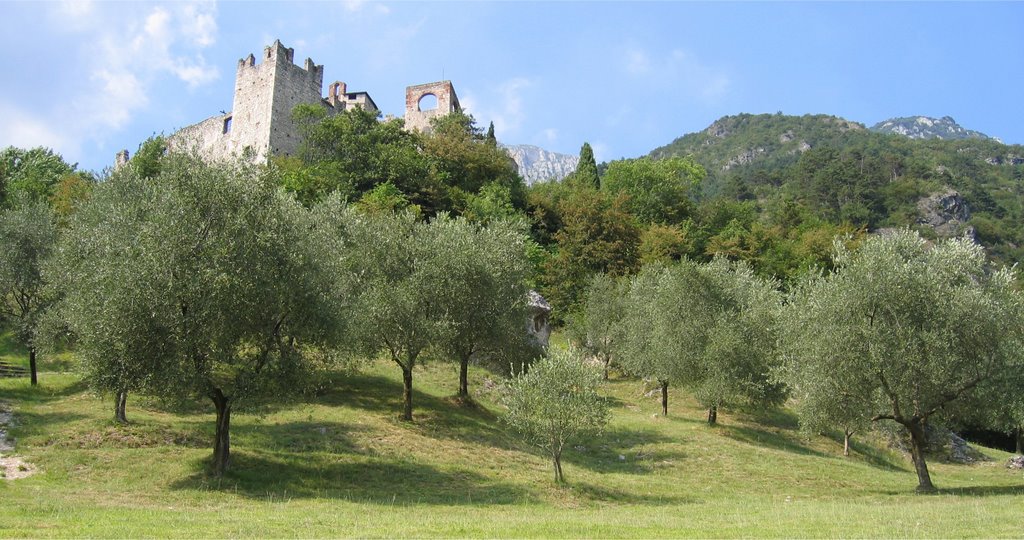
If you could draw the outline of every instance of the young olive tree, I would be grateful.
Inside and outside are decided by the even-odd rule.
[[[324,357],[326,348],[341,341],[346,297],[333,275],[334,244],[328,227],[320,226],[309,212],[277,189],[272,169],[242,164],[208,165],[193,156],[175,154],[165,159],[157,176],[145,180],[129,167],[98,187],[92,199],[76,213],[56,255],[54,282],[61,285],[64,318],[79,343],[82,359],[91,378],[112,391],[130,385],[148,393],[164,396],[203,396],[211,400],[217,412],[212,471],[219,476],[230,465],[230,415],[234,408],[303,388]]]
[[[53,250],[58,235],[54,216],[48,205],[42,202],[30,202],[14,208],[0,211],[0,321],[7,320],[13,324],[16,339],[28,348],[29,356],[31,384],[37,385],[38,326],[43,312],[51,302],[44,275],[41,271],[43,263]]]
[[[530,443],[542,449],[551,457],[556,484],[564,482],[561,460],[563,450],[570,441],[588,432],[600,431],[608,421],[608,402],[598,394],[601,381],[601,371],[586,363],[580,354],[572,350],[554,349],[548,357],[542,358],[531,365],[528,371],[517,374],[508,381],[503,400],[508,409],[504,420]]]
[[[604,274],[596,274],[584,298],[582,313],[572,320],[570,327],[570,333],[583,349],[603,363],[603,380],[608,380],[610,367],[615,357],[615,351],[623,337],[626,317],[626,296],[629,284],[628,280],[615,278]]]
[[[890,420],[904,427],[910,433],[912,457],[918,477],[918,491],[934,491],[925,459],[925,424],[934,419],[978,418],[981,412],[995,409],[1007,391],[1021,393],[1020,374],[1023,366],[1021,333],[1024,328],[1024,302],[1015,287],[1012,270],[987,268],[983,248],[967,240],[947,240],[932,246],[913,232],[904,230],[890,235],[870,237],[857,252],[850,252],[837,241],[835,249],[835,271],[827,275],[808,278],[794,291],[784,315],[785,373],[806,417],[838,415],[840,422],[856,418],[873,421]]]

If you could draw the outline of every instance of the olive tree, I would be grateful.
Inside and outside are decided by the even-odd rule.
[[[977,418],[980,412],[994,409],[1007,393],[1021,394],[1020,373],[1024,364],[1021,353],[1024,310],[1020,293],[1015,290],[1012,270],[987,268],[983,248],[967,240],[950,240],[931,245],[913,232],[906,230],[869,238],[856,253],[835,242],[835,270],[827,275],[810,277],[796,288],[785,311],[784,354],[789,383],[805,414],[828,416],[839,410],[842,417],[895,422],[909,432],[919,491],[934,491],[925,456],[925,425],[934,419],[954,422],[963,417]]]
[[[608,402],[597,393],[601,383],[601,371],[585,362],[581,355],[574,350],[554,349],[548,357],[542,358],[530,365],[529,370],[513,376],[506,384],[503,401],[508,410],[504,418],[506,422],[530,443],[542,449],[551,457],[556,484],[564,482],[561,460],[563,450],[569,442],[588,432],[599,431],[608,421]]]
[[[340,266],[332,262],[333,235],[296,202],[277,190],[271,169],[243,164],[209,165],[188,155],[173,155],[163,160],[159,174],[147,180],[128,167],[97,188],[93,197],[76,213],[56,255],[53,282],[61,284],[63,317],[77,340],[85,369],[100,386],[117,391],[129,386],[159,396],[202,396],[211,400],[217,413],[212,470],[219,476],[228,467],[230,455],[230,420],[232,409],[302,388],[312,370],[323,362],[325,348],[340,341],[346,296],[332,275]]]
[[[626,296],[629,284],[628,280],[615,278],[604,274],[596,274],[585,295],[581,313],[572,319],[569,332],[582,348],[602,363],[604,380],[608,380],[610,367],[615,356],[615,349],[623,338],[626,315]]]
[[[685,259],[674,265],[650,267],[633,279],[627,296],[624,340],[619,347],[621,361],[628,371],[637,375],[656,379],[661,385],[663,414],[667,414],[668,384],[678,384],[692,391],[699,402],[708,409],[707,421],[716,424],[718,408],[724,406],[762,406],[778,404],[784,397],[783,386],[772,379],[777,331],[775,315],[780,297],[773,282],[756,277],[748,265],[717,259],[707,264],[699,264]]]
[[[38,329],[41,316],[49,304],[51,296],[45,286],[46,280],[41,270],[43,263],[52,251],[58,236],[53,214],[48,206],[43,202],[28,203],[0,212],[0,321],[9,320],[13,325],[16,339],[27,347],[29,354],[31,384],[36,385],[38,381],[37,373]]]
[[[448,293],[450,249],[439,237],[437,225],[418,221],[412,212],[363,215],[353,228],[353,253],[351,271],[360,294],[353,312],[353,324],[362,352],[369,355],[384,353],[403,371],[403,420],[412,421],[412,398],[414,369],[426,349],[440,340],[446,324],[442,298]]]
[[[443,327],[434,344],[457,361],[460,367],[458,397],[468,399],[468,367],[471,360],[489,358],[519,364],[522,359],[509,356],[527,354],[526,307],[528,292],[526,284],[530,270],[524,228],[510,221],[495,221],[484,227],[464,220],[441,217],[431,223],[436,235],[434,248],[444,264],[444,286],[436,300],[442,312]]]

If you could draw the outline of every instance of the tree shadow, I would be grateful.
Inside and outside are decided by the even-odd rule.
[[[31,385],[28,378],[20,379],[11,379],[21,383],[7,384],[3,389],[3,393],[0,397],[3,401],[19,402],[26,404],[42,404],[66,398],[70,396],[88,391],[88,386],[83,380],[78,380],[72,383],[56,386],[46,384],[45,378],[41,377],[39,382],[36,386]]]
[[[236,452],[232,453],[232,468],[220,479],[208,475],[209,458],[196,461],[197,472],[172,484],[171,489],[231,492],[255,499],[331,498],[380,504],[425,505],[518,504],[535,501],[536,496],[521,486],[487,478],[475,472],[464,469],[442,470],[429,464],[359,455],[339,455],[319,453]]]
[[[696,498],[674,495],[644,495],[633,492],[627,492],[593,484],[572,482],[570,478],[569,488],[590,500],[598,502],[628,504],[641,504],[650,506],[669,505],[690,504],[702,502]]]
[[[808,447],[779,432],[775,432],[759,428],[745,426],[716,424],[716,428],[721,430],[724,435],[732,439],[752,445],[803,455],[822,457],[831,457],[826,454]]]
[[[967,486],[951,488],[937,488],[934,492],[926,493],[916,492],[909,482],[907,490],[880,490],[876,492],[883,495],[900,495],[917,494],[925,496],[950,495],[969,497],[982,497],[1015,495],[1024,495],[1024,485],[1010,486]]]
[[[55,412],[51,413],[38,413],[29,411],[15,410],[13,416],[13,424],[7,427],[8,434],[17,441],[21,439],[51,434],[50,440],[46,441],[43,445],[51,445],[61,441],[52,434],[56,432],[55,426],[66,424],[87,418],[87,415],[76,413]]]
[[[600,473],[613,473],[646,474],[654,471],[656,462],[662,461],[686,459],[686,454],[676,449],[668,449],[652,446],[664,443],[680,443],[679,439],[667,437],[656,429],[637,429],[615,428],[604,431],[601,435],[588,438],[566,449],[563,458],[565,462]]]

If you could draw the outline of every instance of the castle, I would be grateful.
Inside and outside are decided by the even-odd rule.
[[[248,152],[259,162],[271,155],[291,155],[297,151],[301,138],[292,119],[292,110],[299,104],[320,104],[332,115],[354,106],[373,111],[380,110],[367,92],[349,92],[345,82],[337,81],[329,85],[326,97],[322,96],[323,84],[323,65],[317,65],[308,57],[302,66],[294,64],[294,49],[285,47],[277,40],[265,49],[258,63],[253,53],[238,62],[231,110],[178,130],[167,138],[169,151],[193,147],[203,155],[215,160],[225,159]],[[405,127],[409,130],[429,131],[432,118],[462,110],[451,80],[406,87]],[[129,155],[126,149],[117,154],[116,162],[118,166],[128,162]]]

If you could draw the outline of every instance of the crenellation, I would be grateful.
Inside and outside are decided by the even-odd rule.
[[[231,111],[207,119],[177,131],[168,138],[169,151],[194,150],[214,160],[227,159],[250,152],[255,160],[262,161],[273,155],[288,155],[297,152],[301,138],[292,119],[292,112],[298,104],[321,104],[330,115],[355,107],[375,112],[380,110],[367,92],[349,92],[346,82],[336,81],[329,85],[327,95],[323,96],[324,65],[316,65],[312,58],[306,58],[302,66],[294,64],[294,49],[286,47],[276,40],[264,49],[263,57],[258,63],[254,53],[238,61]],[[406,129],[427,131],[433,118],[461,109],[450,80],[408,87],[406,93]],[[421,110],[418,103],[426,94],[437,97],[437,108]],[[119,160],[126,160],[126,153]]]

